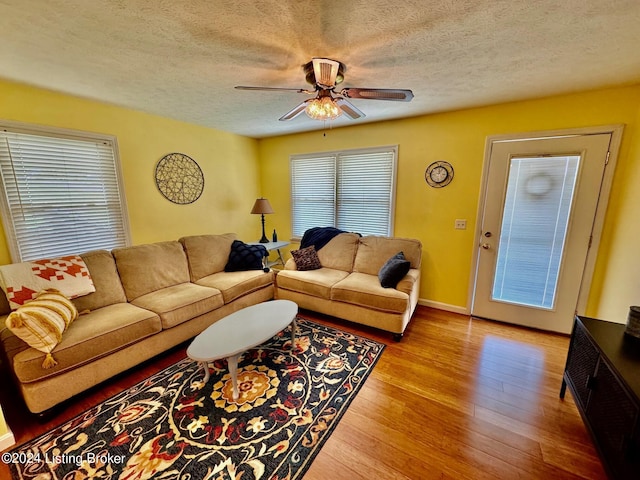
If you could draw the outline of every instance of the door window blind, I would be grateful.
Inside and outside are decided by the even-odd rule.
[[[129,230],[114,138],[86,138],[58,132],[30,131],[0,127],[0,180],[2,184],[2,219],[14,262],[76,254],[96,249],[110,249],[129,245]]]
[[[291,156],[292,227],[293,237],[301,237],[307,229],[319,226],[333,226],[346,231],[358,232],[364,235],[391,235],[393,230],[397,155],[397,147],[387,147],[307,155]]]

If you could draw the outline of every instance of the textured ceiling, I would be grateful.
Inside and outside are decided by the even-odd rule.
[[[359,100],[351,101],[368,116],[361,120],[336,119],[334,127],[617,85],[640,83],[640,0],[383,0],[347,1],[257,0],[0,0],[0,77],[244,135],[262,137],[323,128],[323,123],[300,116],[286,123],[277,119],[307,97],[294,92],[235,91],[234,85],[250,85],[307,88],[301,66],[315,56],[337,59],[348,66],[342,87],[410,88],[416,96],[411,103]]]

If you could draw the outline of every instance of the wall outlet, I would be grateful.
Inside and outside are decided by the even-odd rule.
[[[455,229],[464,230],[466,229],[466,219],[456,219],[455,221],[455,225],[454,227]]]

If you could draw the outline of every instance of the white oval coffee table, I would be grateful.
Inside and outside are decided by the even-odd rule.
[[[208,363],[226,357],[233,387],[233,399],[237,400],[239,396],[237,381],[237,363],[240,356],[245,351],[263,343],[291,324],[291,348],[293,352],[295,346],[296,318],[298,310],[297,304],[288,300],[274,300],[243,308],[221,319],[196,336],[187,349],[187,356],[201,365],[205,372],[203,384],[209,380],[209,372]]]

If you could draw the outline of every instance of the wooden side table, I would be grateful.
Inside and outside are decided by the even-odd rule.
[[[273,261],[266,260],[265,267],[271,267],[279,264],[284,266],[285,262],[281,253],[280,249],[291,244],[289,241],[278,241],[276,242],[269,242],[265,243],[255,242],[249,242],[250,245],[262,245],[266,248],[268,252],[275,250],[277,253],[277,259]]]

